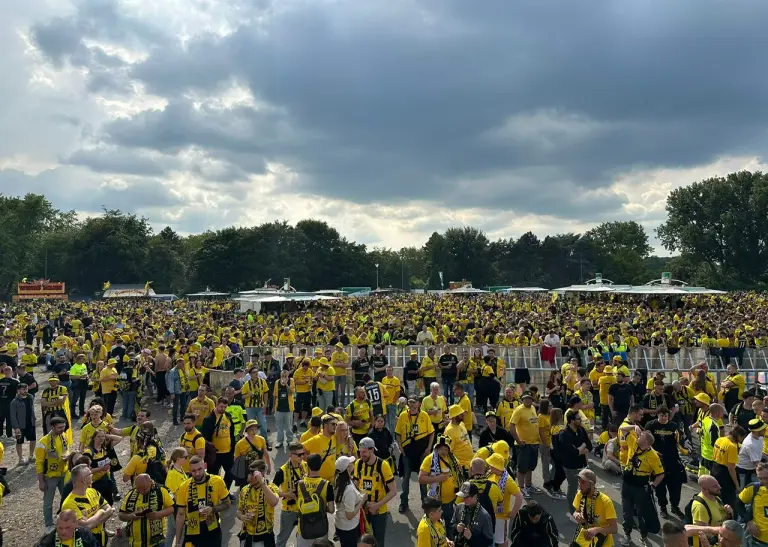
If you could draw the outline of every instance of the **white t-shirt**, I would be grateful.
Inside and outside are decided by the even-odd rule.
[[[359,525],[360,512],[359,509],[351,520],[346,518],[346,512],[352,512],[359,503],[365,496],[352,484],[348,484],[343,492],[341,502],[337,502],[335,508],[335,528],[346,531],[354,529]]]
[[[737,467],[746,470],[755,470],[756,466],[754,462],[758,462],[762,459],[763,439],[762,437],[755,438],[750,433],[744,440],[739,451]]]

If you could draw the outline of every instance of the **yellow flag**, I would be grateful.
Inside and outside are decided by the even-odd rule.
[[[66,419],[68,424],[68,428],[65,432],[66,439],[69,447],[73,447],[73,429],[74,425],[72,421],[69,402],[66,400],[64,406],[64,410]]]
[[[27,283],[27,277],[25,277],[20,281],[23,283]]]
[[[147,281],[145,284],[145,291],[149,291],[152,281]]]
[[[108,281],[103,284],[103,290],[105,291],[109,289],[110,289],[111,285],[112,284]]]
[[[552,302],[556,302],[558,298],[558,293],[554,292],[553,291],[552,298]]]

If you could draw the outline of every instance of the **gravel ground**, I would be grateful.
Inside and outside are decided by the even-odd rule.
[[[38,488],[33,465],[17,466],[18,461],[15,451],[15,440],[2,438],[5,449],[5,457],[2,465],[8,468],[7,477],[12,493],[4,498],[0,507],[0,523],[5,531],[4,542],[5,547],[32,547],[44,532],[42,516],[42,494]],[[410,511],[403,515],[397,512],[399,496],[389,504],[391,518],[387,530],[387,546],[402,546],[415,544],[415,531],[422,514],[417,485],[414,480],[411,485],[411,493],[409,503]],[[170,411],[158,405],[152,400],[148,407],[166,449],[174,448],[184,428],[171,425]],[[574,532],[574,527],[565,517],[567,506],[565,502],[553,500],[544,494],[535,498],[554,516],[560,533],[560,544],[567,547]],[[607,475],[594,461],[590,463],[600,479],[599,488],[613,499],[621,526],[620,480],[616,477]],[[240,547],[236,536],[241,524],[235,518],[234,506],[223,517],[224,547]],[[123,440],[116,449],[123,465],[127,464],[129,457],[129,444]],[[287,461],[285,451],[272,450],[273,469]],[[682,508],[695,492],[693,482],[683,486]],[[129,543],[123,538],[113,538],[108,545],[112,547],[127,547]],[[122,482],[122,472],[118,472],[116,478],[122,494],[129,489]],[[107,529],[114,530],[120,526],[118,519],[114,517],[107,525]],[[542,480],[539,467],[535,473],[534,484],[541,487]],[[651,536],[652,543],[661,545],[660,537]],[[639,535],[636,530],[632,536],[638,543]],[[79,438],[79,427],[75,427],[75,439]],[[58,508],[59,500],[57,495],[53,508]],[[117,426],[128,426],[129,422],[119,422]],[[35,408],[40,418],[39,402]],[[289,547],[293,547],[293,541],[289,541]],[[38,436],[42,432],[38,426]],[[38,374],[39,379],[45,374]],[[618,535],[615,540],[618,545]]]

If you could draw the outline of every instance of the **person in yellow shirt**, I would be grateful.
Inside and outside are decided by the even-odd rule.
[[[267,466],[263,460],[256,460],[249,466],[248,483],[241,491],[239,497],[236,516],[243,524],[238,538],[247,545],[249,539],[252,545],[265,544],[274,544],[275,537],[274,530],[274,509],[280,501],[279,489],[265,478],[265,474],[269,474]]]
[[[721,489],[717,480],[710,475],[699,475],[698,483],[700,490],[699,494],[694,497],[691,506],[691,513],[693,524],[697,526],[720,527],[724,521],[732,517],[732,515],[724,506],[719,496]],[[694,547],[700,547],[699,537],[694,536],[693,541]]]
[[[593,547],[596,537],[598,543],[602,542],[602,547],[613,547],[614,543],[613,534],[617,533],[618,527],[617,516],[613,502],[609,496],[597,489],[597,477],[593,470],[583,468],[578,475],[579,483],[577,492],[572,503],[574,510],[573,516],[579,525],[573,542],[580,547]]]
[[[168,464],[168,473],[166,478],[165,485],[174,500],[177,492],[180,487],[189,477],[185,469],[189,469],[189,457],[186,449],[182,447],[177,447],[171,453]],[[175,516],[173,512],[167,517],[166,536],[166,543],[172,543],[175,532]]]
[[[364,507],[375,538],[378,545],[385,545],[386,529],[388,514],[387,502],[394,498],[398,491],[393,473],[387,461],[376,456],[375,451],[375,441],[369,437],[365,437],[359,442],[360,458],[354,464],[353,477],[361,493],[367,494],[368,500]]]
[[[176,506],[178,510],[176,517],[176,545],[185,545],[182,541],[182,536],[188,544],[200,547],[207,545],[220,545],[222,541],[221,523],[219,515],[229,509],[231,502],[228,489],[221,477],[207,473],[204,460],[194,455],[190,460],[190,478],[179,487],[176,496]]]
[[[235,428],[232,417],[226,410],[229,402],[226,398],[220,397],[217,402],[213,413],[206,417],[200,430],[205,440],[212,443],[216,449],[216,461],[209,471],[214,475],[218,475],[223,467],[225,473],[224,478],[226,486],[230,488],[234,479],[231,470],[234,458],[235,436],[234,432]]]
[[[99,383],[101,391],[101,395],[105,403],[105,411],[111,415],[114,414],[114,410],[117,397],[117,388],[118,372],[116,368],[117,360],[111,357],[107,362],[99,377]]]
[[[426,498],[437,498],[442,504],[443,513],[448,521],[452,519],[457,488],[467,479],[467,472],[457,460],[452,451],[447,437],[442,435],[437,437],[433,451],[424,458],[419,468],[418,479],[419,485],[426,485]]]
[[[353,440],[359,444],[362,439],[366,437],[371,428],[373,421],[373,411],[371,403],[367,400],[365,389],[361,386],[355,387],[355,399],[351,401],[346,410],[346,422],[351,426]]]
[[[751,504],[752,508],[751,514],[745,510],[741,515],[747,522],[747,532],[761,543],[768,543],[768,464],[760,462],[756,467],[757,481],[748,485],[740,492],[739,497],[740,502],[739,507],[746,506]]]
[[[50,546],[73,547],[79,546],[86,547],[100,547],[97,538],[86,528],[78,525],[78,521],[77,516],[73,510],[64,510],[58,515],[55,526],[52,530],[41,539],[38,545],[45,546]]]
[[[317,387],[317,399],[318,405],[324,413],[333,404],[334,396],[336,392],[336,384],[340,377],[337,375],[337,371],[334,367],[330,367],[326,358],[320,358],[320,366],[317,371],[314,379]]]
[[[124,497],[117,517],[123,522],[128,522],[127,533],[131,547],[159,547],[165,543],[165,530],[166,520],[174,511],[174,502],[167,488],[154,482],[148,474],[139,474],[134,482],[134,486]]]
[[[295,387],[295,400],[294,405],[295,419],[295,423],[301,423],[306,429],[306,420],[310,413],[312,405],[312,390],[314,379],[314,372],[310,365],[312,364],[308,358],[303,358],[293,375],[293,380]]]
[[[736,501],[737,493],[741,488],[738,476],[737,477],[736,468],[738,461],[739,447],[746,436],[746,432],[741,426],[737,425],[730,431],[727,436],[718,438],[713,445],[713,461],[711,473],[714,478],[718,480],[721,488],[720,497],[724,504],[734,506]]]
[[[617,382],[615,375],[613,373],[613,368],[610,364],[604,367],[604,374],[598,379],[598,386],[600,410],[602,430],[606,431],[609,423],[611,422],[611,412],[609,404],[609,394],[610,386]]]
[[[524,497],[529,498],[531,494],[539,494],[544,492],[540,489],[532,485],[532,473],[537,467],[539,452],[539,445],[541,441],[537,411],[533,404],[533,395],[529,392],[525,392],[521,398],[523,404],[515,409],[510,420],[510,431],[514,437],[517,448],[518,467],[517,476],[517,482],[520,486]]]
[[[464,410],[464,426],[468,433],[471,442],[472,436],[474,417],[472,403],[467,395],[466,395],[464,383],[460,382],[456,382],[453,387],[456,403],[459,406]]]
[[[435,358],[436,352],[436,347],[429,347],[426,354],[422,360],[419,369],[420,374],[424,388],[431,384],[436,379],[437,362]]]
[[[397,402],[400,396],[401,388],[401,383],[399,379],[393,375],[394,369],[392,365],[388,364],[385,369],[385,377],[380,381],[384,388],[384,403],[386,412],[387,427],[391,433],[395,431],[397,420]]]
[[[332,354],[330,360],[330,366],[333,370],[335,375],[336,399],[337,403],[342,406],[346,405],[347,398],[346,394],[347,380],[347,372],[350,362],[350,355],[344,351],[344,344],[337,342],[335,351]]]
[[[197,397],[191,399],[188,404],[186,411],[187,415],[191,414],[195,416],[195,425],[199,430],[202,426],[204,420],[214,411],[215,405],[214,401],[208,397],[207,398],[208,389],[206,385],[201,385],[197,391]]]
[[[188,462],[191,457],[195,455],[201,458],[205,458],[205,450],[206,442],[202,435],[195,426],[197,417],[193,414],[186,414],[182,420],[184,432],[181,436],[179,442],[179,446],[187,451],[187,457],[182,463],[182,468],[185,473],[189,473],[189,466]]]
[[[727,367],[727,376],[720,384],[721,389],[719,395],[728,413],[742,400],[746,381],[744,376],[740,374],[735,364],[729,364]]]
[[[69,447],[64,434],[66,427],[66,419],[54,416],[51,420],[51,431],[37,442],[35,449],[35,466],[39,488],[43,493],[43,511],[44,523],[47,530],[54,525],[53,518],[53,499],[57,490],[62,495],[64,484],[64,478],[67,472],[66,464],[69,453]]]
[[[447,402],[444,396],[439,394],[441,387],[437,382],[433,382],[429,387],[431,394],[423,398],[421,404],[421,409],[428,414],[433,425],[436,435],[441,435],[448,422],[447,411],[448,411]]]
[[[69,510],[74,512],[79,525],[88,528],[99,541],[101,546],[106,546],[107,538],[104,523],[113,515],[114,510],[95,489],[91,488],[92,480],[92,471],[86,463],[74,467],[71,472],[73,489],[63,502],[61,507],[62,511]]]
[[[664,480],[664,471],[659,454],[652,447],[655,439],[650,432],[644,431],[639,436],[637,442],[637,448],[623,467],[623,479],[621,493],[623,512],[623,527],[626,538],[630,538],[635,517],[639,522],[639,529],[643,544],[647,546],[647,537],[649,533],[657,534],[660,529],[660,524],[653,498],[653,490],[649,488],[649,483],[654,488]]]
[[[258,424],[255,420],[249,420],[245,426],[245,435],[236,443],[234,451],[234,458],[245,457],[248,463],[247,468],[253,463],[258,460],[264,460],[266,465],[266,473],[271,475],[271,460],[266,446],[266,442],[264,438],[257,434]],[[238,486],[244,486],[244,482]]]
[[[400,414],[395,429],[395,438],[403,453],[403,475],[401,499],[399,511],[402,515],[408,508],[408,500],[410,485],[410,476],[413,471],[418,472],[420,464],[430,451],[435,434],[433,425],[428,414],[420,409],[419,401],[413,397],[407,400],[407,409]],[[426,493],[422,491],[422,499]]]
[[[474,454],[469,436],[464,424],[464,417],[465,411],[458,405],[452,405],[448,411],[448,416],[451,422],[446,426],[444,434],[450,441],[451,451],[459,463],[463,468],[468,469],[473,458]]]
[[[487,462],[489,469],[490,477],[499,487],[503,495],[503,502],[496,509],[494,540],[496,546],[501,546],[506,547],[508,542],[510,523],[516,517],[518,512],[522,506],[524,501],[521,491],[514,479],[506,469],[506,462],[501,454],[494,454],[489,457]],[[513,505],[511,499],[515,500]]]
[[[449,540],[446,534],[446,528],[442,518],[444,505],[437,499],[427,497],[423,502],[422,507],[424,514],[417,527],[416,547],[449,547]]]
[[[334,416],[329,415],[325,415],[321,418],[322,424],[322,432],[316,435],[303,443],[306,454],[319,454],[322,459],[322,465],[320,469],[320,477],[328,481],[333,481],[335,474],[335,466],[337,442],[335,433],[338,421]]]

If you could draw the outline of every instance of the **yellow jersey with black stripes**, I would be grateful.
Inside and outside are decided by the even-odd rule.
[[[368,494],[368,500],[377,503],[385,497],[388,491],[394,485],[394,478],[393,473],[388,462],[377,457],[376,460],[372,465],[362,460],[357,460],[354,465],[353,476],[361,492]],[[379,509],[377,514],[384,514],[388,513],[387,504],[383,504]]]
[[[629,474],[636,478],[649,478],[664,474],[664,469],[659,454],[653,448],[646,450],[636,450],[624,467],[625,476]]]

